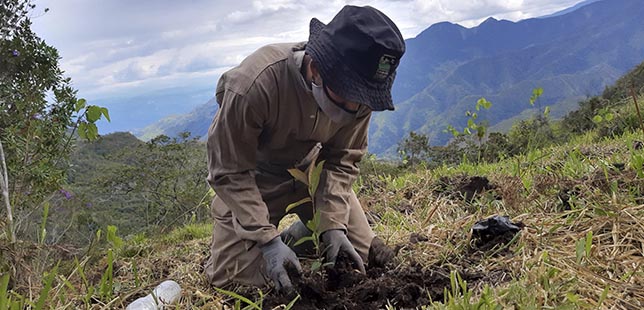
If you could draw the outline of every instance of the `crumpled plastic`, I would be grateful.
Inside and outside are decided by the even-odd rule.
[[[514,235],[520,231],[525,225],[521,222],[515,223],[511,222],[508,216],[502,216],[496,215],[486,219],[476,222],[472,229],[472,238],[476,240],[477,246],[485,245],[491,242],[497,243],[508,243]]]

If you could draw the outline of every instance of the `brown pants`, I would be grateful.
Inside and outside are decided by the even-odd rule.
[[[265,262],[261,251],[257,245],[248,247],[248,242],[239,238],[234,231],[232,213],[221,199],[215,197],[211,205],[211,210],[214,222],[210,259],[205,264],[205,274],[209,282],[214,286],[221,287],[234,283],[261,287],[268,284],[268,278],[265,271]],[[308,196],[307,188],[301,183],[294,181],[291,177],[277,176],[258,173],[256,177],[256,182],[270,213],[270,223],[276,226],[285,215],[285,208],[290,204]],[[349,204],[349,221],[347,227],[348,238],[366,263],[370,244],[375,236],[369,224],[358,200],[353,192]],[[298,206],[294,211],[304,223],[312,218],[312,209],[311,204]]]

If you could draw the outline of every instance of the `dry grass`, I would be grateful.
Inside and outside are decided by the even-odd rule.
[[[462,167],[444,171],[422,171],[397,178],[376,177],[364,183],[359,195],[375,231],[391,246],[399,249],[397,260],[398,265],[419,263],[429,268],[433,266],[447,266],[462,273],[480,274],[482,280],[471,287],[477,298],[486,284],[492,288],[496,302],[506,309],[568,308],[591,309],[644,309],[644,206],[640,203],[644,189],[644,182],[628,164],[624,170],[609,170],[606,163],[629,162],[632,150],[622,145],[631,141],[623,139],[586,146],[578,152],[583,153],[579,163],[570,162],[571,146],[566,149],[553,149],[549,155],[523,165],[524,174],[513,172],[514,161],[491,166],[479,166],[475,172]],[[202,266],[208,255],[210,237],[182,240],[154,239],[140,245],[131,257],[117,256],[114,267],[114,297],[110,300],[91,299],[91,309],[123,308],[131,301],[148,293],[163,280],[173,279],[181,285],[183,294],[175,309],[231,309],[226,303],[227,299],[214,291],[206,282],[202,274]],[[508,215],[515,222],[521,222],[526,225],[519,237],[508,246],[479,252],[471,245],[470,232],[475,222],[495,214]],[[82,300],[87,293],[77,270],[72,269],[58,278],[50,303],[55,308],[87,308]],[[474,175],[486,176],[493,187],[465,199],[459,190]],[[105,258],[98,261],[85,260],[81,262],[90,283],[98,283],[107,263]],[[412,235],[426,237],[426,241],[409,241]],[[39,286],[32,281],[30,292],[37,292]],[[64,280],[68,280],[75,290],[68,288]],[[589,246],[586,250],[586,239],[589,235]]]

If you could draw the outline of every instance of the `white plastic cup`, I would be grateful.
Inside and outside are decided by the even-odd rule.
[[[181,288],[177,282],[170,280],[166,280],[157,286],[152,293],[138,299],[127,306],[126,310],[160,310],[164,309],[164,305],[172,304],[178,300],[181,294]]]

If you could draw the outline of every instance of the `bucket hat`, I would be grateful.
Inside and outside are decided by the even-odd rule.
[[[405,51],[405,43],[399,30],[392,20],[381,12],[370,6],[361,7],[347,5],[326,25],[316,18],[311,19],[310,26],[309,40],[306,46],[306,51],[315,61],[326,86],[346,100],[366,105],[373,111],[394,110],[391,92],[396,73],[396,69]]]

